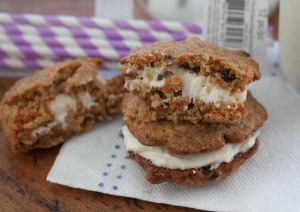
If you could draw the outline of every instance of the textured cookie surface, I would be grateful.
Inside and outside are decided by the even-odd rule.
[[[97,77],[97,71],[95,72],[98,68],[103,63],[101,59],[87,58],[89,59],[67,60],[54,64],[44,69],[45,70],[35,72],[33,76],[26,77],[19,80],[6,92],[2,100],[2,104],[19,101],[17,100],[22,99],[26,99],[26,97],[32,97],[32,93],[36,90],[42,87],[51,86],[55,83],[59,83],[63,80],[65,80],[71,75],[76,74],[76,72],[81,74],[74,75],[73,78],[68,81],[69,87],[73,85],[77,86],[80,83],[90,80],[91,77]]]
[[[222,148],[225,143],[241,143],[253,132],[263,125],[264,121],[267,119],[267,115],[266,111],[261,104],[257,102],[255,98],[249,92],[247,97],[246,106],[248,110],[248,115],[244,117],[241,121],[233,124],[192,124],[188,122],[184,122],[174,123],[167,120],[162,120],[155,122],[145,122],[134,119],[129,119],[125,122],[130,131],[139,141],[141,143],[148,146],[161,146],[165,148],[170,152],[177,154],[183,155],[200,152],[211,151]]]
[[[171,121],[175,123],[175,124],[181,121],[188,121],[192,123],[196,124],[200,122],[209,123],[234,123],[239,121],[243,116],[247,114],[247,107],[243,104],[230,104],[228,105],[224,103],[219,104],[218,107],[212,104],[206,104],[202,102],[195,99],[191,100],[187,97],[177,97],[166,103],[162,97],[158,94],[160,93],[149,94],[149,97],[142,98],[138,95],[131,93],[127,93],[124,98],[123,103],[123,111],[125,119],[129,119],[133,118],[145,122],[153,121],[157,121],[161,119],[166,119]]]
[[[229,50],[211,45],[194,37],[195,38],[190,38],[184,41],[176,42],[160,42],[144,46],[135,50],[128,56],[120,60],[121,65],[126,65],[138,70],[142,70],[145,66],[158,67],[162,65],[174,65],[186,67],[197,72],[200,72],[204,74],[209,74],[214,71],[220,72],[220,73],[225,79],[233,77],[240,79],[240,82],[249,83],[260,78],[259,66],[250,56],[247,52],[241,51]]]
[[[181,170],[176,169],[174,170],[162,167],[155,166],[151,162],[135,153],[129,152],[130,158],[134,160],[143,168],[146,173],[146,178],[150,183],[156,184],[164,182],[168,182],[187,185],[192,186],[198,186],[202,185],[215,183],[230,176],[233,173],[249,158],[254,155],[258,148],[258,140],[257,138],[255,145],[250,149],[247,152],[236,155],[233,160],[229,163],[224,163],[220,164],[218,168],[210,170],[210,166],[200,168]]]
[[[125,75],[121,74],[120,74],[107,81],[107,83],[105,87],[107,94],[106,106],[109,114],[121,113],[121,103],[125,94],[125,90],[124,86],[125,80]]]

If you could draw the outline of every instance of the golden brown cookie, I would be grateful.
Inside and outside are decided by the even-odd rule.
[[[106,88],[107,95],[106,106],[109,114],[121,113],[121,103],[125,94],[125,90],[124,86],[125,80],[125,75],[121,74],[120,74],[107,81]]]
[[[125,119],[137,119],[144,122],[158,121],[161,119],[166,119],[174,122],[175,124],[181,121],[188,121],[194,124],[201,122],[210,123],[220,123],[225,122],[230,123],[234,123],[240,120],[243,116],[247,115],[247,107],[244,106],[244,104],[233,105],[231,106],[224,103],[219,104],[218,107],[212,104],[206,104],[198,100],[194,99],[190,102],[189,98],[175,98],[167,103],[168,105],[167,107],[164,102],[160,95],[155,93],[144,98],[132,93],[127,93],[123,100],[123,105],[122,109]]]

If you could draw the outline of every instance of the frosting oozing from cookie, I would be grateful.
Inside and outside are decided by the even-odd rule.
[[[175,91],[181,93],[175,97],[190,97],[190,103],[192,99],[199,100],[207,104],[213,104],[217,106],[221,103],[236,104],[244,103],[246,101],[247,89],[240,91],[233,91],[228,88],[224,88],[218,85],[215,81],[212,76],[205,76],[201,74],[194,73],[186,69],[178,67],[172,66],[174,67],[146,67],[142,70],[137,78],[133,80],[127,80],[125,87],[130,91],[138,90],[144,93],[153,91],[154,90],[160,90],[163,92],[170,89],[168,87],[177,87]]]
[[[125,125],[122,130],[124,135],[124,139],[125,145],[127,151],[131,151],[151,161],[151,163],[157,166],[172,169],[178,169],[183,170],[193,168],[199,168],[211,165],[211,169],[216,169],[222,162],[230,163],[234,158],[237,154],[246,152],[254,145],[256,140],[260,133],[257,131],[253,133],[242,143],[230,143],[226,144],[220,149],[210,152],[190,154],[185,156],[173,154],[169,153],[166,149],[158,146],[147,146],[142,144],[134,137]]]

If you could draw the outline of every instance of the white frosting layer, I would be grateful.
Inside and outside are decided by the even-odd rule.
[[[50,111],[54,114],[54,121],[49,123],[44,126],[39,127],[34,130],[33,130],[31,134],[33,138],[35,138],[39,135],[48,133],[53,127],[60,125],[64,128],[68,127],[68,123],[65,120],[66,117],[68,113],[68,108],[72,108],[70,109],[75,113],[77,109],[76,104],[76,99],[68,95],[64,94],[58,94],[54,100],[50,102],[49,107]],[[82,103],[84,108],[88,109],[96,104],[91,97],[89,93],[85,92],[84,93],[80,93],[78,96]],[[21,141],[25,144],[30,144],[33,142],[31,141]]]
[[[162,72],[163,68],[153,68],[145,67],[145,69],[142,73],[143,80],[141,82],[142,84],[146,84],[151,87],[157,87],[155,88],[163,87],[165,84],[165,79],[159,80],[158,78],[161,73],[162,75]]]
[[[199,99],[205,103],[209,104],[210,103],[217,105],[221,102],[238,103],[242,103],[246,101],[247,90],[240,92],[232,93],[230,90],[222,88],[214,84],[210,80],[210,76],[197,75],[181,68],[172,67],[167,69],[173,72],[175,76],[179,76],[183,83],[182,96],[187,96],[195,99]],[[134,84],[145,84],[152,88],[160,88],[165,86],[165,79],[159,80],[158,78],[160,74],[162,74],[163,67],[157,68],[151,68],[147,67],[143,70],[142,74],[143,80],[135,79],[132,88],[128,88],[131,89],[135,88]]]
[[[255,143],[256,138],[258,137],[259,133],[258,131],[254,132],[246,141],[242,143],[232,144],[226,144],[220,149],[212,152],[191,154],[182,156],[169,153],[167,150],[161,147],[153,146],[146,146],[141,144],[130,132],[126,125],[122,129],[124,136],[124,140],[125,146],[127,151],[132,151],[146,159],[150,160],[154,165],[171,169],[180,169],[182,170],[194,168],[198,168],[206,166],[211,165],[211,169],[216,169],[222,162],[230,163],[233,159],[238,153],[243,153],[250,149]]]
[[[33,130],[31,134],[33,138],[37,137],[39,134],[43,134],[47,133],[54,127],[58,125],[56,122],[53,122],[49,123],[45,126],[43,126],[39,127],[34,130]]]
[[[88,109],[93,106],[96,105],[96,104],[89,93],[85,92],[83,93],[81,93],[78,95],[82,103],[84,108],[87,109]]]
[[[65,117],[67,116],[68,112],[68,108],[71,108],[75,113],[76,109],[76,100],[70,96],[68,95],[62,94],[58,94],[54,100],[50,103],[50,109],[51,111],[54,115],[54,122],[61,124],[65,127],[67,126],[67,123],[65,121]]]
[[[178,74],[181,78],[183,81],[183,86],[182,95],[185,96],[196,99],[198,98],[205,103],[210,103],[217,104],[221,102],[223,102],[242,103],[246,101],[247,90],[243,91],[244,92],[231,93],[231,91],[223,88],[218,87],[212,83],[210,81],[210,77],[202,76],[198,76],[189,72],[178,70]]]
[[[71,108],[75,113],[76,111],[76,100],[70,96],[68,95],[62,94],[58,94],[54,100],[50,102],[49,107],[49,108],[54,115],[54,121],[49,123],[45,126],[43,126],[39,127],[32,131],[32,136],[34,139],[37,135],[42,134],[44,134],[48,132],[54,127],[60,124],[61,124],[63,128],[67,127],[69,125],[68,124],[65,120],[66,115],[67,117],[68,112],[68,108]]]

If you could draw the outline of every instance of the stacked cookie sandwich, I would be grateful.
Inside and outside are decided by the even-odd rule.
[[[121,60],[122,67],[126,67],[126,73],[132,78],[126,80],[125,87],[128,91],[123,100],[123,112],[126,125],[122,129],[126,148],[131,158],[140,164],[145,171],[147,180],[152,183],[171,182],[190,185],[200,185],[214,183],[229,176],[241,165],[257,151],[259,130],[267,118],[267,114],[264,108],[247,90],[247,85],[260,78],[259,66],[246,52],[229,50],[213,46],[196,38],[190,38],[185,41],[177,42],[165,42],[152,44],[136,50]]]

